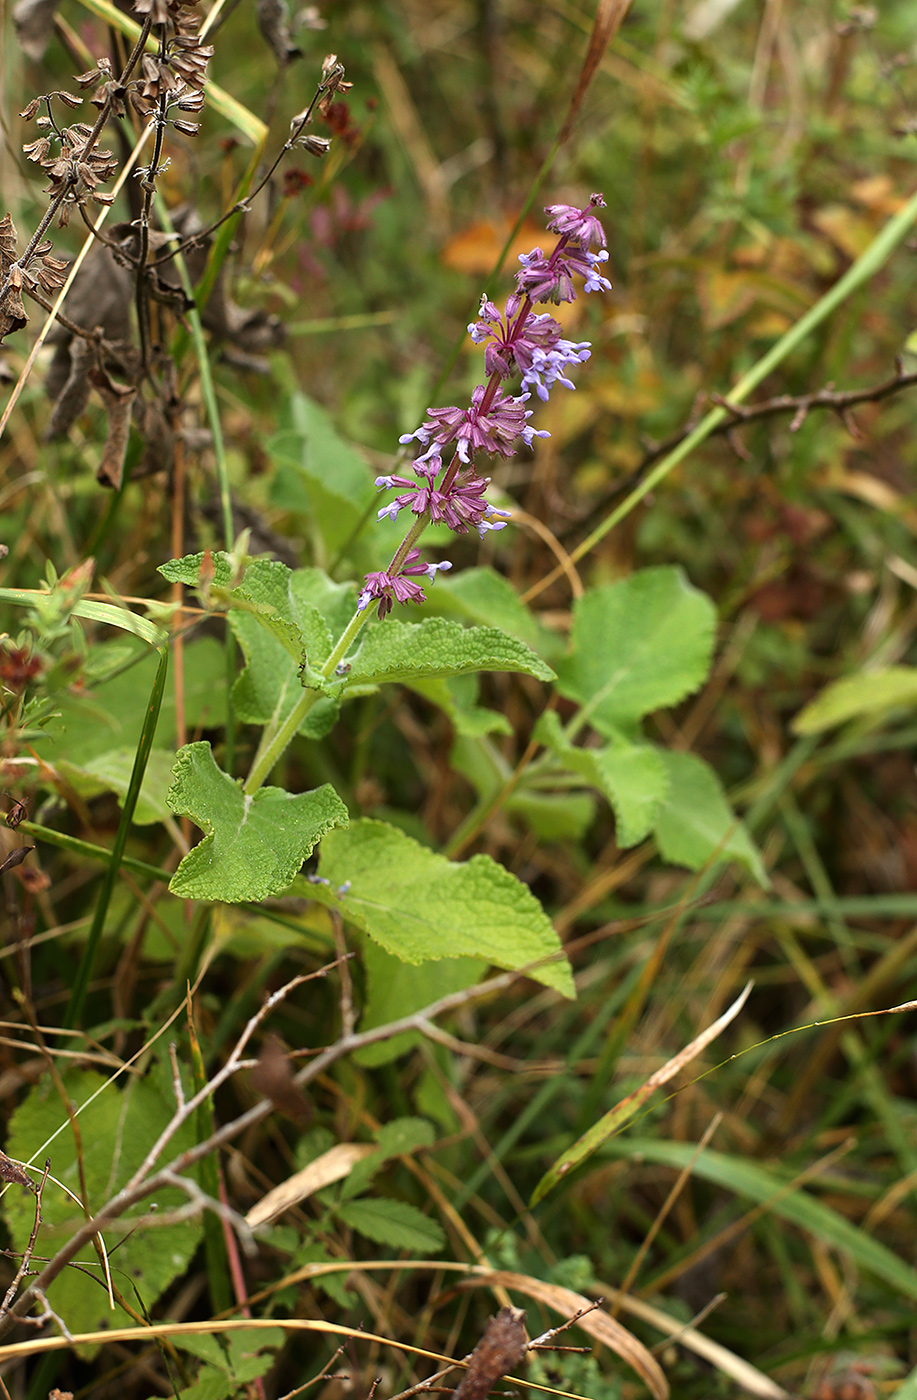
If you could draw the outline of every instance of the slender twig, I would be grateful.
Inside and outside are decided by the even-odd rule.
[[[309,105],[292,127],[290,135],[261,180],[252,192],[234,204],[209,226],[189,236],[174,247],[165,251],[152,261],[151,266],[157,267],[190,248],[198,246],[233,216],[249,212],[252,203],[270,181],[286,154],[295,147],[305,128],[311,120],[316,104],[326,91],[335,89],[344,71],[342,66],[338,65],[318,85]]]
[[[830,384],[809,394],[781,395],[747,406],[718,393],[709,394],[708,401],[730,415],[711,428],[706,437],[726,436],[735,451],[742,456],[742,448],[736,437],[736,427],[791,413],[790,432],[798,432],[812,410],[827,410],[836,414],[854,438],[862,436],[849,412],[863,403],[878,402],[917,385],[917,372],[906,372],[901,356],[895,358],[895,373],[878,384],[858,390],[837,390]],[[644,454],[637,466],[624,478],[618,481],[590,507],[589,516],[600,513],[619,497],[636,488],[653,465],[681,445],[698,427],[697,417],[693,414],[678,431],[662,442],[645,442]]]
[[[225,1064],[202,1089],[177,1110],[131,1179],[70,1237],[4,1317],[0,1317],[0,1338],[26,1317],[40,1291],[46,1290],[86,1243],[135,1204],[167,1186],[185,1185],[184,1173],[203,1158],[263,1121],[275,1110],[272,1100],[264,1099],[154,1171],[158,1157],[187,1120],[234,1073],[253,1064],[243,1058],[244,1047],[268,1014],[293,987],[318,977],[325,977],[337,964],[336,960],[307,975],[296,978],[273,994],[247,1024]],[[302,1068],[294,1078],[294,1084],[301,1089],[316,1079],[338,1060],[362,1048],[412,1030],[423,1030],[423,1023],[482,997],[507,989],[521,976],[549,960],[541,959],[530,967],[497,975],[473,987],[441,997],[422,1010],[379,1027],[341,1037]]]
[[[9,266],[6,279],[0,289],[0,303],[7,292],[16,271],[26,271],[33,255],[50,223],[72,188],[79,182],[79,176],[75,174],[66,181],[55,195],[20,258]],[[147,15],[136,44],[126,63],[118,82],[118,87],[123,88],[127,83],[133,70],[143,51],[152,26],[151,16]],[[113,99],[110,95],[100,110],[92,129],[81,149],[80,158],[84,162],[96,144],[110,115]]]
[[[21,1282],[28,1272],[33,1255],[42,1219],[41,1211],[42,1195],[50,1170],[50,1158],[46,1160],[40,1182],[31,1188],[34,1192],[35,1200],[35,1208],[33,1224],[29,1239],[21,1259],[19,1267],[0,1305],[0,1315],[7,1313],[12,1305]]]

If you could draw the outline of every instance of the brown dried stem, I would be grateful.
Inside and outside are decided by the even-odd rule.
[[[261,1101],[155,1171],[157,1161],[183,1124],[237,1071],[252,1068],[256,1062],[242,1055],[253,1034],[277,1005],[296,986],[327,975],[339,964],[336,960],[311,973],[295,978],[270,996],[245,1027],[225,1063],[197,1093],[177,1106],[173,1116],[129,1181],[92,1218],[85,1221],[51,1259],[4,1317],[0,1315],[0,1337],[4,1337],[15,1324],[25,1321],[30,1308],[85,1245],[132,1206],[167,1186],[177,1186],[192,1198],[187,1214],[209,1207],[238,1225],[236,1214],[205,1197],[184,1174],[205,1157],[266,1119],[275,1109],[270,1098]],[[444,996],[418,1012],[363,1032],[344,1035],[313,1058],[294,1078],[293,1083],[301,1089],[321,1075],[337,1060],[362,1048],[407,1031],[423,1031],[426,1024],[435,1017],[507,988],[530,968],[501,974],[465,990]]]

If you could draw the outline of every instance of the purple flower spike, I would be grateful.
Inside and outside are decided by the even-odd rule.
[[[589,355],[590,342],[575,343],[561,338],[561,327],[553,317],[546,313],[530,315],[518,330],[510,323],[519,303],[518,297],[511,297],[504,322],[496,306],[482,299],[481,320],[468,326],[472,340],[478,344],[488,342],[485,351],[485,368],[489,375],[496,373],[505,378],[517,370],[522,372],[522,390],[534,389],[543,402],[547,400],[551,386],[557,381],[570,389],[575,386],[563,373],[567,367],[583,362]]]
[[[384,571],[369,572],[365,577],[365,586],[358,599],[357,610],[362,612],[376,599],[380,600],[377,615],[381,620],[391,610],[394,602],[402,603],[413,602],[418,604],[424,601],[426,596],[421,586],[413,581],[412,576],[424,576],[432,582],[439,571],[445,571],[452,567],[450,562],[444,561],[438,564],[417,563],[421,552],[417,549],[411,549],[397,575]]]
[[[601,194],[593,194],[587,207],[581,210],[573,206],[560,204],[546,207],[545,212],[549,217],[548,229],[577,241],[584,247],[592,245],[604,248],[606,244],[606,237],[602,224],[596,215],[591,212],[594,207],[605,207],[605,200]]]
[[[530,395],[526,393],[516,397],[504,396],[500,390],[496,391],[486,412],[480,412],[486,391],[484,385],[477,385],[472,394],[472,407],[464,410],[454,406],[428,410],[428,417],[414,433],[402,436],[401,441],[406,443],[416,439],[428,448],[417,461],[422,462],[440,453],[441,447],[454,441],[459,459],[468,466],[474,453],[481,450],[508,458],[513,455],[515,442],[519,437],[530,446],[532,431],[525,426],[532,411],[523,408]]]

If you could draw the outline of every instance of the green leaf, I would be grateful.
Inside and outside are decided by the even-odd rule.
[[[236,902],[269,898],[287,888],[314,847],[326,832],[349,821],[346,809],[330,784],[304,794],[290,794],[279,788],[263,787],[251,796],[243,793],[241,784],[219,769],[207,742],[195,742],[180,750],[173,770],[174,780],[167,799],[172,812],[188,815],[208,835],[184,857],[170,883],[170,892],[185,897]]]
[[[366,981],[366,997],[360,1028],[366,1030],[391,1023],[424,1008],[443,996],[475,985],[486,974],[488,962],[474,958],[446,958],[417,965],[407,963],[387,951],[370,937],[363,942],[362,959]],[[387,1063],[412,1049],[424,1039],[421,1032],[409,1031],[356,1051],[354,1057],[360,1065],[375,1066]]]
[[[503,805],[504,812],[545,840],[580,839],[595,817],[596,804],[594,799],[586,793],[563,791],[544,791],[528,785],[529,775],[528,771]],[[451,766],[471,783],[481,801],[489,801],[499,787],[509,779],[512,771],[495,745],[480,739],[472,741],[460,735],[453,745],[450,755]]]
[[[444,1236],[439,1226],[410,1204],[392,1199],[365,1198],[346,1202],[337,1209],[336,1215],[348,1226],[376,1243],[394,1248],[408,1250],[418,1255],[428,1255],[441,1249],[444,1243]]]
[[[230,593],[233,600],[251,605],[250,609],[232,606],[228,619],[242,641],[251,646],[255,628],[261,628],[286,651],[297,667],[318,670],[331,652],[332,640],[328,627],[318,610],[309,600],[312,578],[305,578],[278,561],[256,560],[246,568],[241,584]]]
[[[623,849],[635,845],[650,835],[669,788],[668,774],[658,751],[648,744],[634,744],[623,738],[601,748],[582,748],[568,741],[559,717],[554,711],[543,712],[532,735],[561,760],[568,769],[578,774],[605,796],[615,813],[617,842]]]
[[[93,666],[104,672],[119,671],[87,686],[80,695],[68,690],[55,698],[59,717],[48,726],[42,738],[35,741],[35,751],[55,764],[63,760],[88,771],[98,758],[124,751],[136,752],[158,664],[157,657],[133,642],[131,653],[126,657],[123,642],[99,644],[93,648]],[[189,729],[216,728],[226,723],[225,653],[216,638],[202,637],[184,646],[184,691],[186,720]],[[174,750],[176,739],[176,718],[174,689],[167,684],[157,727],[157,748]]]
[[[380,1127],[376,1134],[377,1150],[355,1162],[341,1187],[341,1200],[351,1199],[366,1190],[373,1178],[387,1161],[395,1157],[411,1155],[420,1148],[431,1146],[435,1139],[434,1129],[427,1120],[414,1117],[398,1118]]]
[[[255,613],[232,607],[228,617],[247,664],[232,689],[233,708],[242,721],[259,725],[282,724],[299,701],[308,676],[318,670],[331,652],[332,638],[324,618],[311,601],[315,570],[290,571],[283,564],[258,564],[250,566],[234,596],[253,603],[260,609]],[[333,726],[340,708],[338,702],[322,697],[305,717],[299,731],[311,738],[322,738]]]
[[[156,1070],[142,1078],[130,1077],[122,1090],[91,1071],[65,1071],[64,1082],[68,1097],[77,1108],[89,1104],[78,1114],[83,1169],[90,1209],[98,1211],[134,1173],[172,1116],[174,1105],[169,1075]],[[141,1201],[103,1229],[115,1287],[136,1307],[135,1285],[145,1309],[152,1311],[159,1297],[189,1265],[201,1238],[201,1223],[194,1220],[137,1231],[137,1218],[149,1212],[149,1201]],[[48,1076],[13,1111],[6,1150],[20,1161],[50,1156],[52,1174],[79,1197],[80,1185],[76,1148],[64,1104]],[[66,1269],[49,1287],[49,1302],[73,1333],[134,1324],[132,1319],[118,1307],[111,1313],[97,1254],[91,1244],[77,1255],[87,1272]],[[41,1253],[54,1254],[85,1220],[80,1207],[49,1180],[42,1199]],[[34,1198],[19,1187],[11,1187],[2,1200],[15,1248],[24,1248],[34,1219]],[[189,1122],[173,1137],[168,1150],[170,1158],[195,1144],[193,1124]],[[156,1193],[161,1214],[187,1204],[184,1192],[170,1188]],[[65,1125],[47,1149],[45,1143]],[[92,1094],[102,1091],[89,1105]]]
[[[610,1141],[602,1150],[602,1154],[664,1164],[678,1171],[686,1170],[727,1190],[767,1206],[768,1211],[796,1225],[825,1244],[846,1254],[860,1267],[882,1279],[901,1295],[917,1300],[917,1270],[857,1225],[851,1223],[831,1207],[814,1198],[809,1189],[792,1186],[792,1176],[785,1168],[764,1166],[705,1148],[700,1150],[692,1143],[629,1138],[625,1141]]]
[[[585,706],[590,724],[612,737],[655,709],[675,704],[697,689],[708,675],[714,641],[715,609],[708,598],[689,584],[679,568],[663,567],[642,570],[623,580],[586,593],[575,605],[570,657],[560,665],[559,692]]]
[[[297,511],[317,523],[327,554],[337,553],[347,542],[371,506],[375,495],[373,475],[357,448],[338,434],[328,413],[305,395],[296,392],[289,401],[288,411],[292,426],[269,439],[267,450],[277,467],[271,490],[272,502],[284,509]]]
[[[229,556],[225,551],[201,551],[196,553],[167,561],[157,567],[157,571],[169,582],[179,582],[188,587],[197,588],[200,582],[202,565],[209,555],[212,571],[211,583],[222,588],[228,587],[232,580],[232,568]]]
[[[477,684],[475,675],[415,680],[409,683],[412,690],[440,708],[447,714],[458,735],[474,739],[493,732],[512,734],[512,727],[506,716],[476,704]]]
[[[453,863],[385,823],[364,819],[353,824],[348,832],[331,832],[322,844],[320,872],[337,888],[349,882],[349,888],[339,905],[341,913],[398,958],[414,964],[456,957],[476,957],[502,968],[515,969],[562,951],[560,941],[540,904],[525,885],[487,856],[477,855],[465,863]],[[568,996],[574,995],[571,971],[565,956],[531,971],[530,976]]]
[[[114,792],[122,805],[129,786],[135,759],[135,750],[120,747],[91,760],[80,766],[61,759],[56,770],[69,781],[75,792],[87,798],[106,791]],[[167,819],[170,815],[166,799],[175,757],[173,750],[154,748],[150,752],[133,818],[134,825],[147,825]]]
[[[344,684],[348,686],[441,677],[449,677],[477,671],[521,672],[546,682],[554,678],[554,672],[524,643],[492,627],[463,627],[460,623],[440,618],[428,618],[418,623],[403,623],[391,619],[364,629],[358,650],[348,658],[352,668]]]
[[[801,735],[818,734],[854,718],[877,715],[898,707],[914,708],[917,704],[917,667],[894,666],[864,673],[842,679],[829,685],[797,715],[792,724],[793,731]]]
[[[658,750],[668,773],[670,789],[656,824],[656,839],[664,859],[696,871],[713,861],[736,860],[745,866],[760,885],[767,887],[769,881],[759,853],[745,826],[732,811],[718,778],[706,762],[694,754]]]
[[[538,618],[522,601],[508,579],[487,567],[465,569],[437,578],[436,588],[429,594],[425,608],[439,615],[454,616],[469,622],[494,626],[518,639],[540,654],[552,660],[563,648],[562,638],[542,625]]]

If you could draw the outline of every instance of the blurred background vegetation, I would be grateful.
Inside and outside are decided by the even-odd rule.
[[[578,564],[588,586],[651,564],[676,563],[717,603],[718,665],[700,697],[655,722],[656,738],[709,759],[760,843],[772,885],[760,890],[739,867],[700,882],[660,863],[650,845],[622,855],[606,808],[554,835],[501,811],[474,840],[533,887],[568,942],[580,998],[569,1006],[534,988],[469,1011],[458,1030],[474,1054],[427,1047],[379,1069],[343,1063],[315,1097],[317,1123],[339,1136],[404,1113],[431,1117],[441,1138],[417,1172],[391,1168],[392,1189],[441,1218],[453,1251],[582,1289],[628,1289],[685,1322],[709,1307],[701,1330],[796,1394],[891,1394],[916,1361],[917,1085],[913,1015],[849,1022],[759,1043],[797,1025],[906,1001],[917,987],[917,819],[913,714],[895,709],[811,740],[793,734],[792,719],[831,680],[917,659],[913,393],[909,390],[840,417],[813,411],[794,432],[789,413],[708,441]],[[604,191],[613,294],[562,308],[571,333],[594,344],[575,394],[556,394],[537,422],[553,436],[493,475],[523,513],[513,529],[452,548],[454,564],[491,563],[524,595],[555,566],[544,525],[568,552],[625,496],[651,442],[665,440],[738,379],[851,264],[915,189],[917,54],[912,0],[855,8],[829,0],[636,0],[534,202],[511,255],[544,241],[539,207]],[[380,472],[430,403],[464,403],[482,368],[467,336],[443,389],[437,386],[571,103],[594,14],[569,0],[337,0],[293,29],[302,56],[280,69],[247,4],[227,5],[213,35],[212,77],[269,124],[273,152],[311,96],[326,52],[337,52],[354,87],[325,131],[335,143],[322,164],[295,151],[240,226],[230,258],[233,303],[281,319],[284,345],[214,342],[214,370],[239,528],[253,526],[252,548],[311,563],[318,547],[270,445],[305,392]],[[42,442],[49,411],[39,362],[1,444],[0,528],[10,585],[36,588],[50,559],[60,574],[88,556],[121,597],[169,599],[155,566],[174,553],[170,479],[160,471],[108,494],[95,481],[102,410],[91,406],[61,443]],[[383,816],[439,848],[474,806],[474,791],[443,712],[392,687],[352,708],[330,740],[301,746],[288,758],[287,786],[334,780],[354,814]],[[915,326],[915,240],[784,363],[754,397],[869,386],[889,377]],[[207,933],[156,886],[146,907],[125,890],[94,996],[96,1019],[150,1025],[160,999],[194,973]],[[40,181],[18,152],[27,135],[15,114],[37,92],[65,86],[110,39],[101,19],[69,0],[39,63],[3,29],[4,136],[0,183],[20,230],[33,228],[43,208]],[[708,1054],[705,1076],[694,1073],[530,1216],[522,1203],[557,1152],[732,1001],[749,975],[756,987],[745,1013]],[[291,1284],[278,1307],[315,1312],[458,1354],[477,1337],[488,1300],[432,1303],[425,1284],[379,1276],[330,1292]],[[33,890],[38,931],[70,930],[33,953],[35,1011],[50,1022],[60,1015],[98,869],[47,850]],[[199,1033],[213,1056],[282,967],[313,953],[252,921],[236,928],[204,986]],[[212,111],[195,142],[175,140],[162,193],[210,222],[228,205],[252,150]],[[631,1374],[603,1353],[546,1360],[544,1381],[595,1399],[637,1393]],[[246,1201],[285,1171],[293,1148],[275,1126],[231,1155],[231,1190]],[[184,551],[222,545],[210,457],[206,441],[190,457]],[[510,716],[515,733],[492,740],[508,770],[526,749],[537,692],[506,677],[485,677],[483,701]],[[672,1343],[661,1356],[677,1397],[736,1394],[736,1379]],[[46,813],[50,823],[110,844],[119,811],[106,794]],[[326,1044],[335,1011],[304,998],[279,1017],[290,1046]],[[308,1209],[310,1246],[338,1259],[372,1254],[325,1211]],[[561,634],[569,624],[570,586],[564,578],[533,598],[545,624]],[[30,1078],[21,1043],[0,1049],[8,1114]],[[72,1374],[83,1394],[108,1394],[119,1361]],[[169,833],[138,827],[132,853],[164,863]],[[249,1290],[282,1277],[289,1251],[258,1260]],[[28,345],[15,337],[4,346],[4,373],[18,375]],[[389,536],[366,531],[367,566],[382,567]],[[707,1165],[679,1176],[715,1121]],[[416,1377],[385,1360],[388,1393]],[[77,224],[55,236],[56,252],[80,246]],[[183,384],[193,410],[199,395],[191,357]],[[357,1388],[384,1363],[359,1357]],[[621,1315],[649,1343],[659,1333]],[[289,1360],[276,1394],[296,1384]]]

